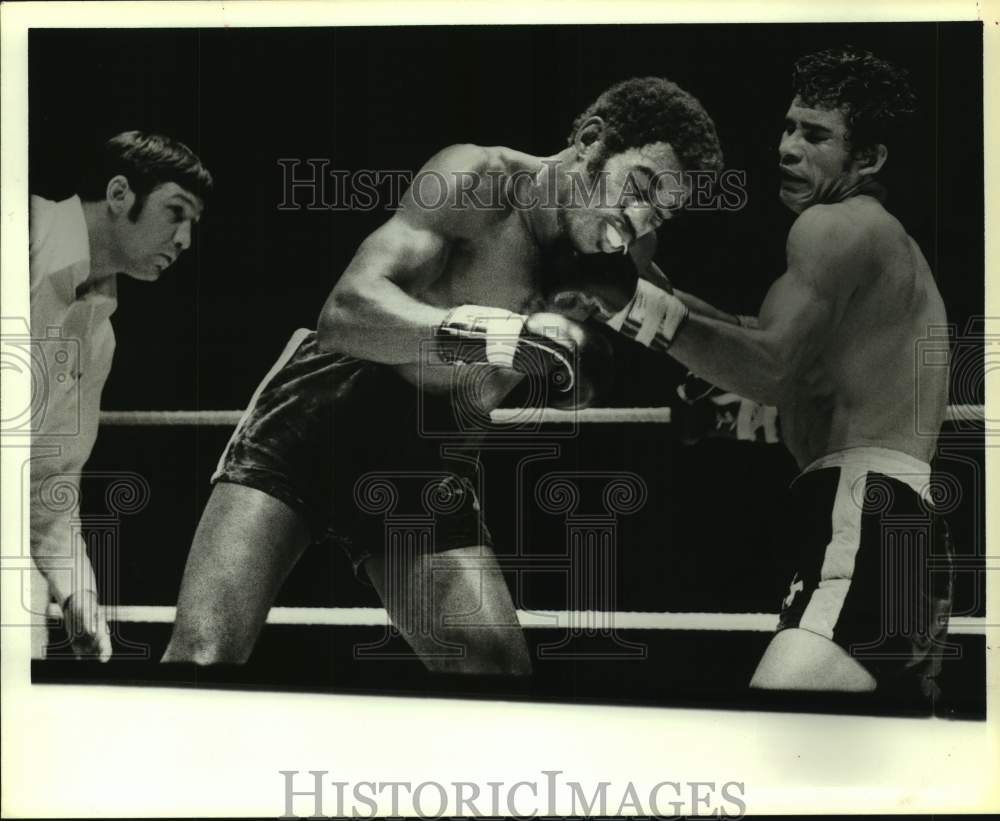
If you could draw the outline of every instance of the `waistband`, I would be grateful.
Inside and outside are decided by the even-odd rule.
[[[909,486],[927,503],[931,504],[930,490],[931,469],[929,464],[910,455],[893,449],[873,447],[855,447],[833,452],[821,457],[810,464],[799,474],[799,478],[810,472],[827,468],[842,467],[878,473],[897,480]]]

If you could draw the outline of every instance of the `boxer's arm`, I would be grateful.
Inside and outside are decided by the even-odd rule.
[[[689,293],[674,289],[673,294],[681,300],[689,309],[693,313],[699,314],[728,324],[739,324],[737,317],[722,310]]]
[[[445,310],[421,302],[410,296],[402,286],[416,279],[422,270],[433,270],[442,266],[449,249],[449,239],[442,234],[415,224],[402,214],[397,214],[364,241],[324,305],[318,324],[318,340],[322,349],[344,353],[371,361],[398,364],[417,361],[422,341],[430,339],[447,314]]]
[[[823,351],[843,316],[849,298],[871,267],[870,251],[861,230],[833,206],[814,206],[801,215],[790,232],[787,247],[788,270],[769,290],[760,313],[758,328],[747,328],[692,312],[673,340],[669,353],[705,380],[724,389],[766,404],[781,404],[797,378]]]
[[[424,166],[403,198],[399,212],[363,242],[324,305],[318,324],[319,346],[376,362],[399,364],[419,361],[422,343],[432,338],[448,311],[410,296],[427,288],[441,275],[454,244],[466,238],[484,216],[462,207],[456,181],[464,175],[482,173],[486,162],[485,151],[474,146],[454,146],[437,154]]]

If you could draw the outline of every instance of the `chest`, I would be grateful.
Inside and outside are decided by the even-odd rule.
[[[515,311],[524,311],[540,297],[540,252],[517,214],[512,215],[483,231],[480,235],[456,244],[449,258],[444,274],[436,284],[438,295],[451,304],[471,303],[489,305]]]
[[[84,297],[68,301],[63,289],[57,288],[58,280],[51,280],[32,294],[31,312],[32,316],[31,332],[37,361],[43,363],[50,391],[58,392],[62,388],[68,389],[86,373],[100,378],[109,368],[115,345],[114,334],[110,319],[116,305],[114,297],[103,293],[91,293]]]

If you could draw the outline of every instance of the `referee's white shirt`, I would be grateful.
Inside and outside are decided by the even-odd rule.
[[[47,567],[48,586],[36,573],[32,580],[33,613],[51,597],[61,604],[74,591],[97,588],[79,528],[80,475],[95,443],[98,428],[101,393],[109,373],[115,349],[115,338],[110,318],[117,306],[116,276],[106,277],[95,285],[83,287],[90,274],[89,238],[81,200],[75,196],[57,203],[33,195],[30,202],[30,299],[33,364],[33,394],[30,529],[31,549],[36,565],[43,561]],[[40,657],[37,641],[44,641],[44,631],[34,630],[33,655]]]

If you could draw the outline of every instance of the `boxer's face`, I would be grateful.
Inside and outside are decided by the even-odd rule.
[[[680,171],[680,163],[671,146],[665,142],[658,142],[605,157],[600,139],[589,144],[578,163],[569,171],[571,183],[567,205],[559,210],[560,225],[576,249],[583,253],[623,253],[640,237],[654,231],[684,205],[689,193]]]
[[[806,107],[795,97],[785,116],[785,126],[779,146],[779,154],[781,178],[780,197],[783,203],[797,214],[814,204],[840,201],[860,182],[859,163],[853,156],[848,139],[848,130],[843,111],[839,109],[828,110]]]
[[[136,196],[125,181],[125,190],[115,192],[112,207],[115,217],[113,224],[113,239],[116,262],[121,272],[140,280],[155,281],[191,244],[193,227],[199,220],[204,207],[200,198],[173,182],[163,183],[152,190],[135,214]],[[112,198],[109,184],[109,204]]]

